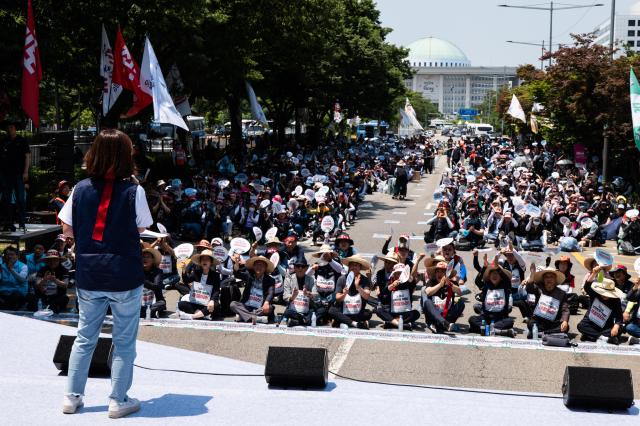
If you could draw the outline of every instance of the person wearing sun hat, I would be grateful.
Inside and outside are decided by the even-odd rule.
[[[317,321],[318,324],[324,324],[328,318],[328,311],[335,301],[335,296],[334,292],[337,280],[344,274],[344,269],[340,262],[335,259],[339,259],[337,253],[332,249],[330,245],[326,244],[321,246],[320,250],[310,256],[319,259],[307,271],[308,274],[314,277],[318,295],[315,301]]]
[[[210,242],[206,239],[202,239],[196,244],[194,244],[195,253],[192,257],[191,262],[187,264],[183,271],[182,276],[182,281],[185,282],[185,275],[193,273],[195,268],[196,269],[200,266],[192,261],[193,257],[200,253],[204,250],[212,250],[212,246]]]
[[[621,264],[618,264],[613,266],[609,273],[616,285],[625,295],[621,298],[623,302],[623,309],[626,305],[626,294],[632,289],[634,285],[631,280],[631,276],[628,272],[627,267]]]
[[[511,286],[511,274],[500,266],[498,263],[493,262],[486,267],[483,274],[483,280],[482,291],[480,299],[481,305],[481,314],[477,316],[472,316],[469,318],[470,332],[475,332],[483,335],[486,331],[481,329],[483,320],[487,324],[494,323],[494,330],[496,335],[511,337],[515,337],[515,333],[513,329],[514,319],[509,317],[509,295],[512,291]]]
[[[314,298],[317,293],[316,285],[313,276],[306,274],[309,265],[305,257],[303,256],[293,261],[294,270],[294,274],[288,274],[284,282],[284,292],[283,299],[289,303],[287,308],[284,313],[284,317],[288,318],[287,326],[292,327],[302,325],[307,326],[311,324],[311,318],[314,311]]]
[[[377,286],[379,289],[379,297],[380,304],[375,312],[384,322],[385,328],[397,328],[399,324],[399,318],[402,317],[405,330],[411,330],[414,322],[420,317],[420,313],[416,310],[412,308],[412,295],[416,285],[415,278],[411,275],[403,276],[405,269],[410,267],[399,262],[399,257],[397,253],[391,253],[382,258],[385,262],[385,266],[381,271],[384,275],[378,277]],[[386,269],[391,265],[391,273],[387,276]]]
[[[579,323],[577,327],[581,334],[581,341],[596,341],[602,337],[606,337],[608,343],[618,345],[623,319],[623,313],[621,299],[626,295],[618,288],[617,288],[614,281],[608,278],[598,279],[600,267],[596,266],[591,273],[589,279],[585,285],[585,290],[590,298],[590,305],[583,318]]]
[[[193,269],[183,276],[184,283],[189,286],[190,290],[188,297],[183,298],[178,304],[178,318],[185,320],[203,319],[206,317],[212,317],[220,312],[220,276],[215,267],[219,264],[218,260],[214,258],[212,250],[205,248],[202,252],[197,254],[192,257],[192,262],[198,267]]]
[[[448,262],[442,261],[426,269],[428,280],[423,287],[422,294],[421,293],[423,311],[428,326],[437,333],[441,333],[445,331],[455,331],[455,323],[462,314],[465,306],[464,300],[460,298],[456,301],[456,296],[461,296],[462,292],[456,279],[456,272],[454,268],[450,275],[446,277],[446,271],[448,268]]]
[[[329,310],[329,315],[334,321],[334,325],[345,324],[349,327],[355,327],[365,329],[369,328],[368,322],[372,315],[371,311],[366,308],[366,303],[369,298],[371,285],[369,278],[363,273],[370,272],[370,263],[357,254],[342,260],[343,265],[348,266],[349,274],[341,276],[337,281],[334,293],[335,297],[335,304]]]
[[[44,266],[40,268],[36,275],[35,284],[35,290],[36,298],[42,300],[44,306],[48,306],[56,314],[66,309],[69,299],[67,295],[67,289],[69,281],[69,275],[67,270],[61,264],[62,259],[56,249],[46,251],[48,252],[40,259],[45,262]]]
[[[271,275],[276,267],[269,259],[263,256],[254,256],[249,258],[245,263],[245,269],[240,269],[241,259],[239,254],[235,253],[232,257],[234,264],[234,273],[235,277],[241,279],[244,283],[244,289],[240,301],[232,301],[229,308],[236,314],[236,322],[257,322],[264,323],[273,322],[274,318],[274,309],[273,301],[275,293],[275,283],[274,279]]]
[[[531,264],[530,268],[531,276],[523,283],[526,291],[525,298],[527,310],[524,315],[528,319],[527,326],[529,331],[527,337],[529,339],[533,338],[532,330],[534,325],[537,325],[538,333],[567,333],[569,330],[569,319],[570,313],[567,301],[567,294],[558,287],[565,281],[565,277],[563,273],[553,268],[548,268],[537,270],[534,264]]]
[[[353,246],[354,242],[347,232],[342,232],[336,236],[335,241],[335,250],[340,258],[343,259],[350,257],[357,254],[357,250]]]
[[[149,306],[151,317],[159,317],[166,309],[166,301],[163,294],[163,288],[164,290],[162,271],[159,267],[163,255],[155,248],[145,246],[142,250],[142,261],[145,278],[143,284],[142,303],[140,311],[140,317],[145,319],[146,313],[146,307]]]

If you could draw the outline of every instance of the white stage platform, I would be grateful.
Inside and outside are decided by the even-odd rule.
[[[144,370],[136,368],[131,395],[142,401],[142,411],[116,422],[126,424],[158,424],[203,422],[218,425],[273,424],[298,423],[314,425],[352,424],[357,425],[438,423],[445,425],[465,424],[486,425],[601,425],[607,423],[618,425],[637,424],[640,418],[637,406],[624,413],[587,412],[567,410],[558,395],[522,395],[468,392],[459,390],[440,390],[367,384],[336,379],[323,391],[277,390],[268,388],[263,377],[219,377]],[[61,413],[62,397],[66,382],[53,365],[52,357],[60,334],[74,334],[76,329],[58,324],[0,313],[0,414],[5,425],[113,424],[107,417],[107,398],[110,388],[109,379],[88,379],[84,408],[76,415],[65,415]],[[153,368],[169,368],[204,372],[262,374],[264,366],[143,342],[138,342],[137,364]]]

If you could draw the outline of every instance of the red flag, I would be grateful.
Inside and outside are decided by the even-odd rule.
[[[31,118],[35,127],[39,127],[39,114],[38,110],[39,94],[39,83],[42,79],[42,72],[38,44],[37,42],[31,0],[28,0],[27,23],[25,41],[23,52],[23,69],[22,82],[21,105],[27,116]]]
[[[152,103],[152,97],[143,91],[140,86],[140,68],[131,55],[124,41],[123,37],[118,27],[114,48],[114,62],[112,78],[112,82],[121,85],[123,88],[133,92],[134,96],[134,104],[126,114],[127,118],[133,116]]]

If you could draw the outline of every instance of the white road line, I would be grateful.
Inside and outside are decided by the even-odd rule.
[[[399,224],[400,222],[401,221],[393,220],[385,220],[384,223],[387,224]]]
[[[429,210],[433,208],[433,203],[428,203],[426,207],[424,208],[428,210]]]
[[[373,206],[373,204],[371,203],[363,203],[359,205],[359,207],[364,208],[372,208]]]
[[[387,239],[389,236],[389,234],[380,234],[374,233],[372,236],[373,239]]]
[[[345,361],[351,349],[355,342],[356,338],[346,338],[340,345],[337,350],[330,362],[328,370],[330,371],[338,373]],[[331,373],[328,377],[332,380],[335,380],[335,375]]]
[[[424,238],[423,236],[413,235],[411,237],[410,235],[410,240],[423,240]]]
[[[413,190],[418,191],[426,191],[426,188],[416,188]]]
[[[425,212],[424,215],[427,216],[433,216],[434,214],[434,212]]]
[[[372,253],[360,253],[359,251],[358,255],[362,256],[360,257],[370,258],[374,256],[376,254]]]
[[[429,223],[426,221],[418,221],[417,224],[420,225],[426,225]]]
[[[403,204],[403,205],[410,206],[414,206],[417,204],[414,202],[406,202],[404,203]]]
[[[395,211],[391,213],[393,214],[391,215],[407,215],[407,212]]]

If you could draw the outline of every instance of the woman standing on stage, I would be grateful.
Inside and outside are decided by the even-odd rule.
[[[81,407],[90,363],[108,307],[113,312],[113,358],[111,370],[112,389],[108,411],[110,418],[122,417],[139,410],[140,402],[126,395],[131,386],[139,319],[142,288],[144,277],[138,234],[153,223],[143,188],[131,182],[130,178],[133,172],[132,143],[127,135],[117,130],[102,130],[87,153],[85,159],[87,172],[90,177],[78,183],[59,214],[65,235],[76,237],[76,278],[79,307],[79,321],[77,335],[69,361],[68,383],[63,405],[63,413],[71,414]]]

